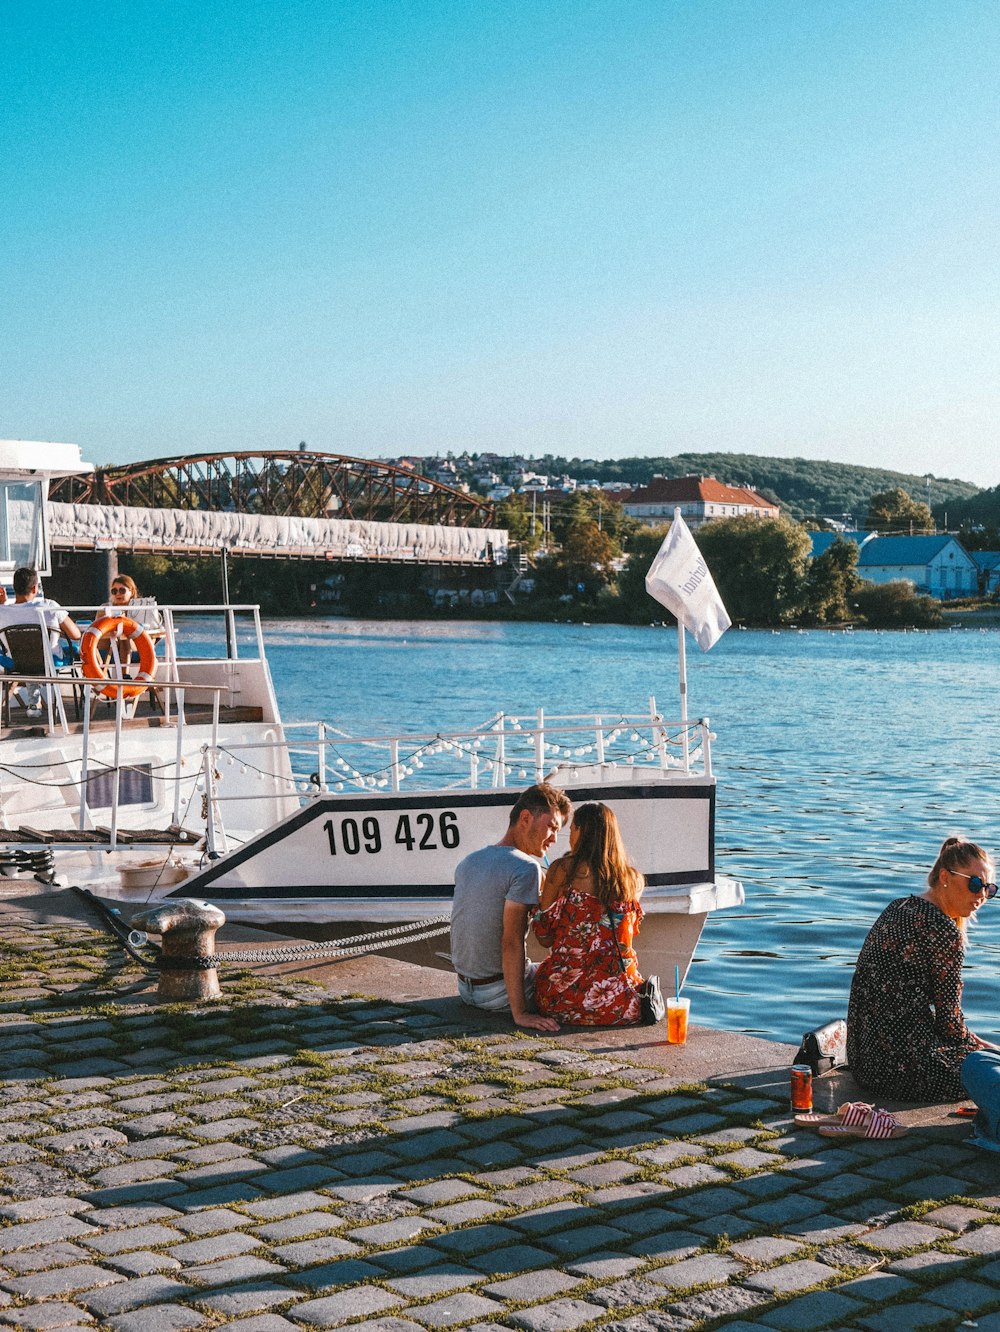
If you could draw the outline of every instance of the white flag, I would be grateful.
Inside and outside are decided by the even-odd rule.
[[[666,536],[646,575],[645,584],[647,592],[674,615],[681,626],[690,632],[704,651],[709,650],[730,626],[731,622],[706,563],[689,529],[678,511]]]

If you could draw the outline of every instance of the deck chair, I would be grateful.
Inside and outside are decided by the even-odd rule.
[[[0,637],[6,645],[6,652],[14,664],[13,670],[7,672],[3,679],[2,719],[9,728],[11,695],[19,680],[34,677],[54,677],[58,674],[71,678],[72,668],[56,668],[52,655],[48,627],[42,614],[38,611],[38,622],[8,626],[0,632]],[[61,690],[56,684],[39,685],[47,706],[49,730],[53,728],[56,715],[64,734],[69,731]],[[74,688],[74,701],[78,710],[78,699]]]

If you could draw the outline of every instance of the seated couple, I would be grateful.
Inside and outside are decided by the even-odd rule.
[[[616,817],[605,804],[582,804],[575,812],[570,830],[570,850],[543,873],[542,859],[573,811],[565,793],[543,782],[522,793],[510,813],[508,830],[498,843],[468,855],[457,867],[451,929],[451,958],[458,975],[458,994],[465,1004],[490,1011],[509,1011],[518,1026],[543,1031],[558,1031],[560,1021],[576,1025],[601,1026],[637,1023],[640,1016],[638,989],[642,983],[632,943],[643,915],[639,900],[644,884],[643,876],[628,863]],[[527,961],[525,943],[531,916],[537,940],[552,950],[539,966]]]
[[[971,1097],[978,1104],[972,1143],[1000,1152],[1000,1049],[969,1030],[962,1009],[962,968],[966,948],[968,920],[997,893],[992,859],[978,844],[951,836],[942,845],[922,893],[894,899],[875,921],[860,952],[851,988],[847,1042],[848,1063],[859,1085],[873,1097],[936,1103]]]

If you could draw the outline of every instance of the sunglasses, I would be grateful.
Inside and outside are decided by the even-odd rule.
[[[123,587],[111,587],[111,595],[128,595],[128,589]]]
[[[976,894],[984,892],[988,900],[992,900],[997,894],[999,886],[995,883],[984,882],[978,875],[971,875],[956,871],[951,871],[955,876],[967,879],[970,892]]]

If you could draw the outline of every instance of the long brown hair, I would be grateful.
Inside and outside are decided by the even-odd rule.
[[[575,847],[563,859],[567,884],[585,868],[591,870],[593,895],[605,906],[617,901],[638,901],[645,885],[644,877],[628,860],[617,819],[612,810],[602,803],[587,803],[576,807],[573,817],[573,826],[579,834]]]

